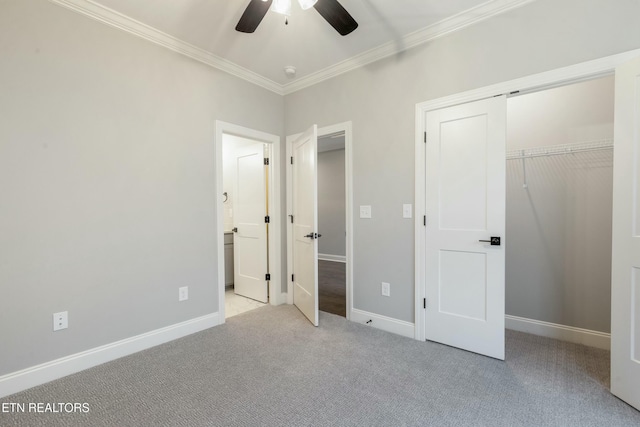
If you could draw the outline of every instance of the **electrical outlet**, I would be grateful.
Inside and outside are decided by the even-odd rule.
[[[60,312],[56,313],[53,314],[53,331],[56,331],[69,328],[68,327],[68,313],[69,312],[65,311],[64,312]]]
[[[385,296],[389,297],[390,295],[390,284],[385,282],[382,282],[381,285],[381,292],[383,296]]]
[[[180,287],[179,290],[179,301],[183,301],[188,300],[188,287],[186,286],[184,287]]]

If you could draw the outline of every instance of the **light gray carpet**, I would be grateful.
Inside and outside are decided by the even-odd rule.
[[[321,326],[315,329],[293,306],[264,307],[229,319],[225,324],[5,398],[0,402],[89,402],[89,414],[0,414],[0,426],[416,426],[640,426],[640,413],[611,395],[608,390],[609,353],[605,351],[510,331],[507,336],[507,361],[503,362],[433,343],[422,343],[351,322],[336,315],[321,313]]]

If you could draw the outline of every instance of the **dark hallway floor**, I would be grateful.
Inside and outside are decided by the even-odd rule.
[[[318,283],[319,305],[319,310],[345,317],[346,315],[346,263],[318,260]]]

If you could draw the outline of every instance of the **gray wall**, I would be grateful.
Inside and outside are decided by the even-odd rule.
[[[523,188],[522,159],[507,160],[506,275],[506,314],[604,332],[610,332],[611,264],[611,233],[613,174],[613,150],[526,159],[527,189]],[[508,151],[613,138],[614,77],[595,80],[508,99],[507,118],[507,143]]]
[[[4,0],[0,2],[0,237],[0,342],[0,375],[217,311],[216,192],[214,162],[214,122],[218,119],[281,135],[283,123],[283,101],[282,97],[131,35],[92,20],[44,0]],[[69,329],[52,333],[52,313],[69,310]],[[189,301],[178,304],[177,289],[189,285]]]
[[[345,187],[345,149],[318,152],[318,228],[323,237],[318,240],[318,250],[320,254],[345,256],[346,252]]]
[[[413,221],[402,219],[402,203],[411,203],[414,197],[414,160],[415,104],[472,89],[634,49],[640,48],[640,26],[636,23],[640,12],[640,0],[615,0],[615,8],[609,0],[538,0],[531,3],[410,50],[286,96],[285,101],[285,122],[287,135],[301,132],[313,123],[324,126],[351,120],[353,124],[353,163],[354,206],[372,205],[373,220],[354,219],[354,308],[410,322],[414,322],[414,238]],[[391,297],[381,297],[380,281],[390,282],[392,287]]]

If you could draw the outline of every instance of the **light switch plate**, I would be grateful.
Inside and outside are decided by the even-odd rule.
[[[412,218],[412,204],[403,204],[403,218]]]
[[[361,205],[360,208],[360,218],[372,218],[372,210],[370,205]]]

